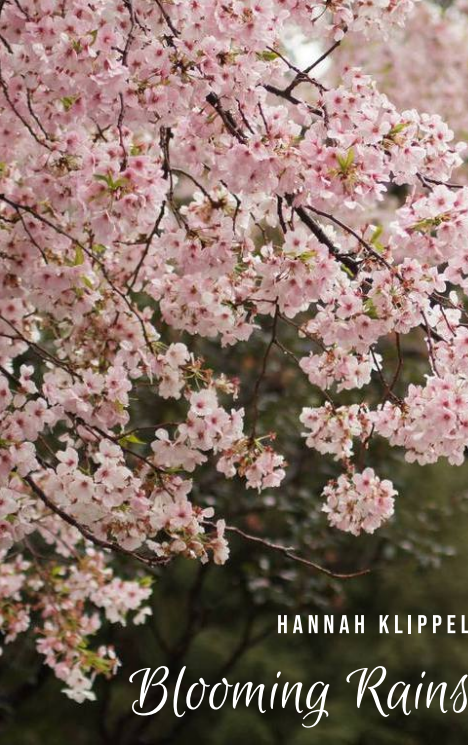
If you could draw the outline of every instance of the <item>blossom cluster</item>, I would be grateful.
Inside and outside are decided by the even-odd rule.
[[[363,531],[371,534],[393,515],[394,507],[394,497],[396,493],[390,480],[382,480],[377,476],[372,468],[366,468],[362,473],[346,474],[341,475],[336,482],[331,482],[323,489],[326,500],[323,511],[327,513],[330,524],[346,532],[358,535]]]
[[[0,628],[7,642],[11,642],[28,629],[31,622],[39,617],[41,625],[36,644],[38,652],[44,656],[46,664],[53,669],[57,678],[65,684],[64,692],[75,701],[94,700],[92,685],[97,674],[113,675],[120,664],[113,647],[102,645],[94,649],[90,647],[90,639],[101,627],[104,619],[111,623],[125,624],[130,618],[134,624],[142,623],[151,612],[149,607],[143,605],[151,593],[149,583],[131,580],[125,581],[115,576],[101,553],[89,549],[76,562],[67,549],[67,561],[47,563],[37,567],[37,559],[30,561],[20,554],[5,562],[6,552],[2,550],[0,570]],[[45,521],[41,529],[55,533],[53,519]],[[70,547],[76,542],[71,534],[66,537]]]
[[[375,35],[373,40],[359,35],[348,36],[336,53],[335,60],[338,64],[337,69],[341,63],[357,65],[364,68],[375,77],[380,88],[385,91],[396,105],[403,109],[417,107],[422,111],[443,114],[452,128],[462,137],[466,131],[465,78],[463,72],[468,62],[468,8],[466,0],[456,0],[446,5],[430,2],[417,2],[399,29],[395,29],[385,44],[380,43],[380,37]],[[431,85],[421,85],[421,79],[431,80]],[[332,80],[336,72],[330,67],[329,72]]]

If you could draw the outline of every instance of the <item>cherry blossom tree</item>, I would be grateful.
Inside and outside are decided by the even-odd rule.
[[[468,276],[468,190],[457,179],[464,149],[437,111],[466,88],[453,46],[456,19],[467,17],[461,3],[444,19],[426,3],[413,7],[412,0],[189,0],[25,0],[0,2],[0,219],[1,235],[0,363],[0,552],[0,627],[7,643],[32,626],[38,649],[75,701],[93,699],[92,684],[97,674],[112,675],[120,664],[112,646],[92,646],[92,637],[104,622],[141,624],[149,613],[151,570],[179,556],[222,564],[229,558],[228,531],[319,571],[334,573],[265,536],[249,535],[191,494],[201,472],[237,480],[237,489],[265,490],[281,486],[288,464],[263,423],[262,387],[272,352],[279,351],[322,401],[318,407],[305,400],[296,430],[308,446],[339,463],[341,474],[323,485],[323,508],[332,527],[357,535],[376,530],[393,515],[396,489],[374,469],[370,444],[379,438],[402,450],[410,462],[462,464],[468,441],[468,336],[465,307]],[[434,63],[441,77],[446,59],[452,80],[435,84],[441,97],[419,96],[399,56],[424,23],[428,30],[443,29]],[[232,349],[241,361],[260,333],[268,337],[252,390],[245,390],[241,364],[236,378],[226,372]],[[374,47],[391,60],[384,93],[361,67]],[[415,348],[425,367],[424,379],[402,386],[405,352]],[[299,32],[312,43],[313,60],[299,67],[295,47]],[[203,339],[218,349],[213,366],[203,358]],[[120,574],[116,557],[135,567],[130,579]],[[419,86],[430,89],[433,72],[423,69]],[[458,106],[453,126],[460,135],[464,111]],[[145,426],[141,402],[157,413]],[[291,336],[308,350],[298,357]]]

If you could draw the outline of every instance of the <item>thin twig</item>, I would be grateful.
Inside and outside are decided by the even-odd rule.
[[[337,573],[318,564],[302,557],[294,553],[294,548],[281,545],[260,537],[249,534],[239,528],[232,526],[226,526],[226,531],[236,534],[250,542],[258,544],[268,549],[282,554],[291,560],[320,572],[331,578],[343,580],[351,579],[366,575],[370,573],[369,569],[360,570],[352,573]],[[208,521],[204,521],[207,525],[214,526],[214,524]]]

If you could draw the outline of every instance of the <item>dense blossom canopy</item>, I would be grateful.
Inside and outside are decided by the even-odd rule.
[[[307,445],[341,463],[343,475],[323,486],[324,509],[332,526],[354,534],[374,531],[393,514],[395,488],[363,461],[371,438],[383,438],[423,465],[442,457],[460,465],[468,442],[468,339],[463,297],[468,288],[468,190],[452,183],[464,150],[432,104],[419,112],[403,89],[408,65],[398,66],[404,23],[413,35],[423,12],[437,28],[436,12],[407,0],[153,0],[7,0],[0,3],[0,414],[0,626],[9,642],[35,622],[38,649],[77,701],[89,698],[96,673],[112,674],[119,663],[111,647],[89,648],[89,638],[103,622],[144,621],[151,587],[145,579],[121,580],[109,562],[112,555],[130,556],[149,568],[179,555],[223,564],[229,556],[222,517],[191,499],[192,484],[202,466],[256,490],[280,486],[288,467],[271,434],[262,430],[258,398],[271,349],[278,347],[323,398],[321,407],[305,406],[297,425]],[[231,347],[243,349],[265,327],[270,335],[249,408],[235,403],[244,381],[228,376],[222,362]],[[426,357],[426,382],[409,385],[403,398],[394,391],[403,362],[404,337],[414,335]],[[401,79],[389,99],[357,64],[379,43]],[[182,417],[143,431],[131,405],[146,391],[156,409],[167,399],[178,400]],[[449,54],[452,91],[467,89],[453,58],[454,25],[444,21],[449,31],[438,47],[442,65]],[[304,69],[297,66],[291,41],[299,31],[315,43],[315,59]],[[200,336],[219,344],[218,369],[209,368],[196,350]],[[308,353],[300,359],[282,341],[283,328],[308,343]],[[42,564],[32,541],[40,535],[54,560]],[[381,387],[378,402],[365,394],[372,379]],[[332,73],[317,73],[337,52],[339,60]],[[354,391],[353,403],[338,397]],[[442,107],[451,95],[444,87]]]

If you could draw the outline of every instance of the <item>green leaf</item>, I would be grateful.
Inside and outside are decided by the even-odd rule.
[[[388,138],[399,133],[405,129],[410,125],[410,122],[404,122],[406,121],[402,122],[401,122],[393,127],[388,134]]]
[[[88,289],[93,290],[94,288],[94,286],[91,280],[85,275],[84,274],[81,278],[81,279],[83,283]]]
[[[138,584],[142,587],[147,588],[152,586],[154,582],[154,578],[150,576],[144,576],[138,580]]]
[[[256,55],[259,60],[266,61],[272,61],[278,58],[279,56],[276,52],[267,50],[264,51],[260,52],[259,53],[258,51]]]
[[[381,253],[385,250],[385,246],[381,242],[379,239],[382,234],[384,229],[383,226],[377,226],[370,240],[371,245],[379,252]]]
[[[82,247],[78,245],[77,245],[75,249],[75,251],[74,266],[78,266],[83,264],[85,259],[84,253]]]
[[[95,174],[94,177],[95,180],[102,181],[107,185],[109,182],[109,175]]]
[[[353,164],[355,155],[352,147],[347,151],[346,156],[342,156],[338,154],[336,156],[338,162],[341,170],[345,173],[347,173]]]
[[[61,102],[66,112],[68,112],[72,107],[78,99],[78,96],[65,96],[60,99]]]
[[[373,299],[368,298],[365,303],[364,306],[365,311],[367,316],[372,319],[378,319],[379,317],[377,310],[372,300]]]
[[[104,174],[95,174],[94,179],[105,183],[110,191],[112,192],[116,191],[121,188],[125,187],[130,183],[126,177],[119,177],[114,181],[112,174],[102,175]]]
[[[311,259],[316,258],[318,252],[314,251],[306,251],[299,255],[299,259],[302,260],[306,262],[310,260]]]
[[[131,434],[121,437],[118,442],[122,445],[133,444],[146,444],[145,442],[140,439],[134,434]]]
[[[370,240],[371,244],[373,244],[377,243],[379,239],[383,232],[383,226],[377,226]]]
[[[421,232],[427,232],[432,230],[438,227],[443,223],[447,221],[447,216],[443,215],[440,215],[435,217],[422,219],[411,226],[410,230]]]

